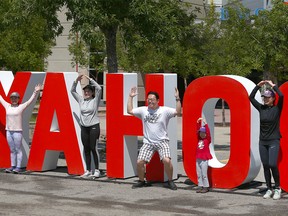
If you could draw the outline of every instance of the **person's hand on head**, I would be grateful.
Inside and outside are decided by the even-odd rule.
[[[266,83],[270,85],[272,87],[276,86],[275,85],[271,80],[266,80]]]
[[[263,81],[260,81],[257,85],[261,87],[267,82],[265,80],[261,80]]]
[[[89,81],[91,79],[88,75],[84,74],[83,76],[85,76]]]
[[[206,122],[204,118],[200,117],[201,118],[198,118],[197,122],[198,124],[201,120],[205,126]]]
[[[77,78],[76,80],[77,82],[82,80],[83,76],[83,74],[80,74]]]

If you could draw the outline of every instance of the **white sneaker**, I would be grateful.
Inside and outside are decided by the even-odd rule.
[[[100,175],[100,171],[96,169],[95,170],[95,171],[93,175],[90,176],[93,178],[99,178]]]
[[[92,174],[91,171],[86,170],[84,174],[79,177],[82,178],[87,178],[88,177]]]
[[[279,200],[281,197],[281,189],[276,189],[275,188],[274,193],[273,199],[275,200]]]
[[[268,199],[271,198],[273,193],[272,190],[268,189],[263,197],[264,199]]]

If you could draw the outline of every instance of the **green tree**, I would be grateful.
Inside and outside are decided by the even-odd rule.
[[[61,31],[61,27],[55,28],[55,26],[42,15],[34,6],[35,1],[31,0],[2,0],[0,8],[0,67],[13,71],[13,72],[26,70],[43,71],[45,67],[44,59],[50,54],[50,49],[54,44],[54,39]]]
[[[219,21],[219,14],[215,13],[215,9],[212,7],[208,14],[207,21],[201,26],[203,39],[206,41],[203,43],[202,52],[203,63],[201,67],[202,74],[231,74],[245,76],[251,72],[251,69],[255,68],[251,54],[251,35],[252,27],[250,23],[250,18],[249,11],[240,4],[233,1],[229,6],[225,8],[228,13],[228,18],[225,20]]]
[[[197,46],[198,42],[195,36],[195,27],[194,23],[195,17],[191,8],[191,4],[182,4],[179,9],[179,2],[177,2],[177,6],[169,5],[163,6],[165,13],[169,12],[169,17],[175,17],[173,26],[163,25],[163,31],[167,32],[168,37],[162,38],[158,35],[156,30],[147,28],[150,31],[148,35],[141,32],[143,27],[139,28],[139,24],[136,25],[129,20],[125,24],[124,28],[121,29],[120,36],[123,42],[120,50],[125,51],[119,53],[119,62],[125,69],[125,70],[145,72],[176,72],[185,79],[190,75],[191,71],[196,71],[195,69],[196,65],[193,58],[194,57],[195,47]],[[161,21],[164,23],[169,23],[170,21],[166,18]]]
[[[288,15],[288,4],[283,4],[283,0],[274,0],[273,3],[273,8],[270,10],[261,11],[257,17],[256,15],[253,27],[253,56],[260,66],[259,66],[258,70],[263,73],[263,79],[271,79],[276,82],[282,79],[287,79],[288,65]]]
[[[98,31],[91,32],[87,37],[87,34],[85,40],[77,33],[71,33],[70,35],[70,39],[72,42],[69,46],[69,50],[72,55],[73,53],[73,55],[72,59],[75,65],[79,65],[80,67],[85,68],[89,67],[89,69],[93,68],[95,71],[94,77],[95,75],[96,81],[99,72],[103,72],[105,69],[105,59],[106,55],[105,48],[105,39],[103,34],[98,30]],[[90,75],[92,75],[91,72],[90,70]]]
[[[117,34],[120,30],[125,39],[125,46],[127,47],[128,43],[132,44],[135,31],[142,40],[149,41],[154,47],[157,43],[157,48],[166,43],[167,44],[173,41],[174,38],[177,38],[180,33],[180,28],[178,28],[184,24],[184,19],[186,15],[183,8],[178,0],[91,0],[47,0],[45,2],[38,0],[39,4],[41,2],[41,6],[49,9],[52,7],[53,11],[65,5],[68,9],[68,19],[73,19],[73,32],[78,33],[88,46],[90,46],[91,34],[96,31],[101,31],[105,38],[105,48],[107,56],[107,62],[108,72],[118,72],[117,43]]]
[[[249,75],[253,70],[259,72],[263,79],[273,79],[276,83],[278,79],[283,79],[287,72],[288,30],[287,26],[288,20],[288,6],[280,0],[276,0],[271,10],[261,11],[258,16],[251,16],[249,11],[241,4],[237,1],[231,1],[226,8],[228,14],[227,19],[220,22],[218,19],[219,16],[212,7],[205,23],[202,24],[201,30],[201,34],[205,42],[201,49],[203,62],[199,69],[204,74],[231,74],[243,76]]]

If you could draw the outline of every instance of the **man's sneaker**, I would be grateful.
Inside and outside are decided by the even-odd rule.
[[[275,189],[274,191],[273,200],[279,200],[281,197],[281,189],[279,188],[280,189]]]
[[[89,177],[94,178],[99,178],[100,176],[100,171],[96,169],[95,168],[94,174],[89,176]]]
[[[175,184],[172,180],[169,180],[168,183],[168,187],[172,190],[177,190],[177,186]]]
[[[87,177],[91,176],[92,172],[91,174],[91,171],[86,170],[84,174],[79,177],[82,178],[89,178]]]
[[[264,199],[268,199],[271,198],[273,193],[272,190],[268,189],[263,197]]]
[[[17,174],[21,172],[21,168],[15,167],[17,168],[13,169],[13,173]]]
[[[146,186],[146,182],[145,181],[141,181],[139,180],[138,182],[132,185],[132,189],[141,188]]]
[[[11,167],[4,170],[6,171],[4,172],[8,173],[12,173],[14,171],[12,170],[16,168],[15,167]]]

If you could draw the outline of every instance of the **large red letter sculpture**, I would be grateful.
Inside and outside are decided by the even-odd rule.
[[[2,85],[0,87],[0,94],[7,102],[11,102],[9,96],[12,92],[17,91],[20,95],[20,103],[27,101],[31,96],[34,90],[35,85],[39,83],[43,83],[44,78],[46,73],[38,72],[18,72],[15,77],[15,79],[11,71],[0,71],[0,80]],[[25,110],[22,117],[23,123],[22,125],[23,129],[23,137],[22,144],[23,157],[21,167],[26,167],[27,162],[29,155],[29,145],[30,141],[29,136],[29,123],[34,106],[36,102],[36,98]],[[0,116],[1,125],[0,142],[1,143],[0,148],[1,155],[0,160],[0,167],[11,167],[10,156],[10,152],[6,137],[5,124],[6,126],[6,113],[3,107],[1,105],[0,111],[1,115]]]
[[[280,122],[280,129],[282,137],[280,141],[280,147],[279,162],[280,182],[280,187],[286,191],[288,190],[288,181],[287,183],[288,175],[287,169],[288,165],[288,145],[287,147],[288,139],[288,123],[287,125],[288,117],[288,112],[284,110],[288,108],[284,107],[288,105],[288,82],[285,82],[284,84],[280,86],[280,89],[284,95],[284,101]]]
[[[77,73],[47,73],[39,111],[30,153],[27,170],[37,171],[41,171],[53,169],[57,168],[57,163],[60,151],[64,152],[67,164],[69,174],[82,174],[84,171],[83,159],[81,156],[80,149],[78,144],[80,143],[76,133],[75,126],[76,125],[74,116],[78,115],[79,111],[72,113],[71,104],[75,107],[79,107],[73,101],[70,91],[73,81],[77,78]]]
[[[195,80],[188,87],[185,93],[183,108],[183,158],[184,168],[188,176],[193,182],[197,183],[196,166],[196,149],[197,145],[196,120],[203,115],[211,128],[212,142],[210,149],[214,159],[209,161],[209,179],[212,187],[225,188],[233,188],[253,180],[257,175],[260,169],[260,161],[258,145],[259,139],[259,113],[251,104],[248,97],[255,85],[248,79],[237,76],[207,76]],[[45,80],[45,84],[28,161],[27,170],[40,171],[56,169],[59,153],[63,150],[66,160],[69,174],[80,174],[84,172],[85,166],[80,135],[79,116],[79,106],[70,93],[72,83],[77,77],[79,73],[71,72],[63,73],[48,73]],[[107,74],[107,126],[107,176],[115,178],[127,178],[137,175],[136,163],[137,161],[138,137],[143,135],[142,123],[138,118],[128,115],[126,110],[128,97],[131,87],[137,86],[137,74],[133,73]],[[220,97],[228,103],[231,114],[231,124],[230,157],[227,165],[219,162],[214,150],[214,108]],[[42,83],[45,77],[45,73],[39,72],[18,72],[14,79],[12,72],[3,70],[0,74],[0,95],[9,102],[9,94],[14,91],[20,92],[22,102],[26,101],[31,95],[37,83]],[[177,76],[173,74],[147,74],[146,79],[146,93],[151,90],[159,92],[160,98],[160,105],[175,107],[174,89],[176,85]],[[287,123],[288,115],[285,111],[285,106],[288,99],[284,96],[284,105],[281,117],[281,149],[279,159],[280,179],[282,188],[288,191],[288,175],[286,171],[288,162],[288,128]],[[0,105],[0,150],[1,154],[0,161],[0,168],[10,167],[10,151],[6,140],[5,127],[6,121],[4,108]],[[26,166],[29,153],[29,122],[36,99],[23,113],[23,156],[22,167]],[[156,153],[146,168],[146,176],[149,181],[164,181],[168,178],[164,173],[163,165],[159,161],[159,157]],[[174,168],[173,179],[177,178],[177,118],[170,119],[168,130],[172,160]],[[288,95],[288,84],[284,83],[280,88],[284,95]],[[137,107],[137,96],[133,102],[133,106]],[[256,94],[256,99],[261,101],[260,93]],[[79,85],[77,91],[82,92]]]
[[[118,74],[106,74],[107,83],[106,100],[107,98],[106,111],[106,136],[107,140],[106,145],[107,173],[107,177],[120,178],[127,178],[136,175],[137,169],[136,170],[137,152],[137,135],[142,135],[142,128],[141,121],[138,119],[127,115],[127,103],[130,90],[133,86],[137,86],[137,74],[131,73],[122,74],[118,73]],[[133,106],[137,108],[137,95],[133,102]]]
[[[193,182],[197,183],[196,164],[196,150],[197,146],[196,123],[197,119],[203,114],[207,121],[211,129],[212,143],[210,146],[213,158],[209,163],[209,179],[212,187],[223,188],[233,188],[245,183],[252,181],[258,174],[260,167],[260,159],[258,147],[259,133],[259,114],[250,102],[248,96],[256,84],[245,78],[237,76],[208,76],[197,79],[190,84],[185,93],[183,105],[183,157],[185,170],[188,176]],[[216,157],[213,144],[214,140],[214,111],[216,102],[220,98],[224,99],[229,105],[231,116],[231,123],[230,128],[231,132],[230,153],[229,161],[226,165],[219,162]],[[256,99],[261,100],[259,92]]]
[[[126,178],[135,176],[137,171],[136,167],[137,157],[137,136],[143,135],[142,122],[135,117],[127,115],[127,102],[130,91],[133,86],[137,86],[137,74],[127,73],[123,74],[107,74],[107,103],[106,107],[107,115],[106,123],[107,131],[107,141],[106,145],[107,155],[107,176],[117,178]],[[151,90],[158,91],[160,96],[161,104],[168,106],[175,107],[176,105],[174,94],[177,78],[175,74],[150,74],[146,76],[146,93]],[[176,118],[171,120],[168,133],[169,133],[172,161],[175,170],[173,177],[177,176],[177,124]],[[159,164],[155,167],[154,163],[152,160],[151,163],[147,169],[147,179],[155,181],[161,181],[165,180],[164,169],[158,170]],[[137,96],[133,101],[133,106],[137,108]],[[151,173],[153,169],[156,172]]]

